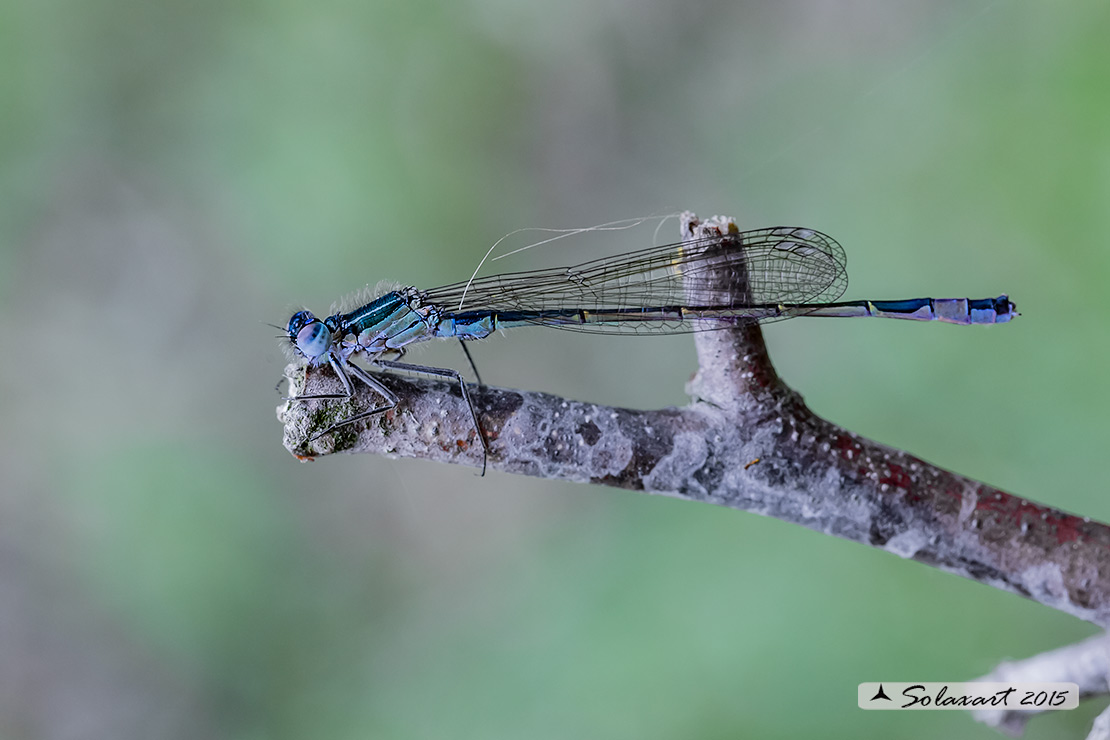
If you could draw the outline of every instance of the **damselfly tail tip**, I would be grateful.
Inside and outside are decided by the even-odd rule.
[[[1000,323],[1007,322],[1013,318],[1022,315],[1016,309],[1016,304],[1012,302],[1007,294],[1003,294],[995,300],[996,323]]]

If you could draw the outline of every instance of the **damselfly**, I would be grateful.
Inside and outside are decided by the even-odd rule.
[[[305,309],[294,314],[285,327],[294,354],[311,366],[330,365],[344,387],[342,393],[296,397],[302,399],[349,399],[354,396],[353,376],[383,396],[383,404],[345,419],[314,435],[308,442],[351,423],[394,408],[398,397],[352,360],[360,353],[375,366],[451,378],[458,383],[483,447],[483,472],[489,449],[465,383],[458,371],[396,362],[409,345],[434,338],[483,339],[495,331],[522,326],[545,326],[582,332],[667,334],[713,330],[801,316],[828,317],[882,317],[969,325],[1003,323],[1018,315],[1008,297],[835,302],[847,288],[846,256],[833,238],[809,228],[776,227],[712,236],[589,261],[575,266],[495,275],[428,290],[406,287],[386,292],[353,310],[320,319]]]

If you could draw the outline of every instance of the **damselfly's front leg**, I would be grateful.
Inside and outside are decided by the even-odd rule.
[[[308,400],[349,399],[354,395],[353,385],[349,377],[334,357],[329,356],[329,363],[333,370],[344,386],[344,393],[336,394],[318,394],[291,396],[283,397],[283,400],[289,401]]]
[[[288,400],[314,400],[351,399],[354,395],[354,387],[347,371],[369,386],[373,390],[380,394],[385,400],[385,404],[347,418],[332,425],[305,440],[306,444],[349,424],[391,409],[397,405],[398,398],[387,388],[359,367],[349,363],[340,363],[333,357],[329,357],[329,363],[344,386],[344,394],[319,394],[305,395],[294,397]]]

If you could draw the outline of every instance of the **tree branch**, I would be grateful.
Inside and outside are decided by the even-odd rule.
[[[470,389],[490,447],[490,467],[504,472],[600,484],[717,504],[773,517],[875,547],[1020,595],[1103,626],[1110,625],[1110,527],[1030,502],[857,435],[816,416],[776,375],[757,325],[694,334],[700,370],[687,387],[693,400],[687,407],[644,411],[574,401],[542,393],[486,387]],[[304,441],[336,422],[381,401],[361,383],[351,402],[296,401],[279,408],[288,450],[303,459],[339,452],[363,452],[481,466],[483,451],[457,385],[378,373],[374,376],[400,398],[396,408],[308,443]],[[293,395],[342,392],[338,381],[329,369],[286,368]],[[730,220],[718,218],[704,223],[685,213],[682,234],[687,241],[735,232]]]
[[[1001,663],[993,672],[974,680],[984,682],[1011,683],[1029,682],[1033,683],[1058,682],[1074,683],[1078,685],[1081,699],[1103,695],[1110,691],[1110,636],[1104,632],[1081,642],[1018,661]],[[1015,737],[1020,736],[1029,720],[1038,715],[1040,711],[995,710],[977,710],[972,714],[976,720]],[[1101,720],[1103,734],[1099,734],[1100,723],[1098,721],[1088,740],[1107,737],[1105,727],[1110,715],[1104,714]]]

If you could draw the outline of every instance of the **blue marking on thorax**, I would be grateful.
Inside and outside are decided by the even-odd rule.
[[[357,335],[368,329],[376,328],[384,322],[400,309],[408,309],[408,304],[405,298],[397,291],[384,294],[372,302],[350,312],[338,316],[340,327],[345,331]]]
[[[410,298],[397,290],[382,296],[368,304],[346,314],[335,316],[337,327],[344,349],[349,353],[364,351],[375,354],[388,350],[401,348],[410,343],[428,339],[434,336],[427,311],[417,311],[410,303]]]

